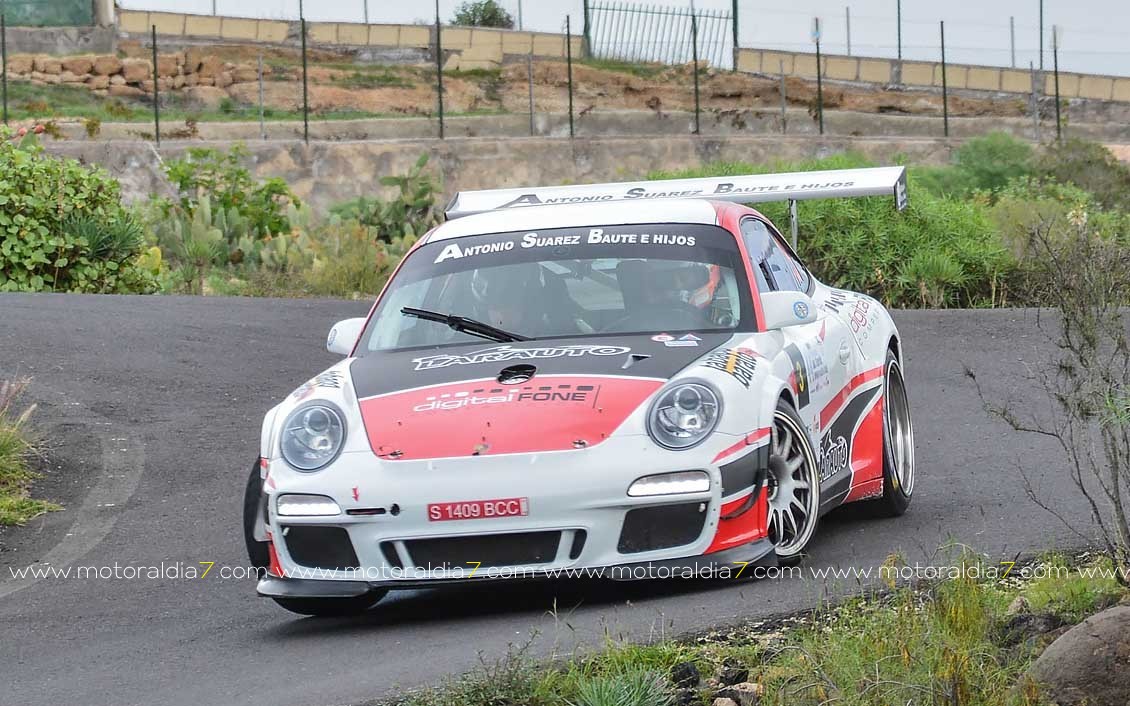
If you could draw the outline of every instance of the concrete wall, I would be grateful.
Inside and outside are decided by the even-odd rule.
[[[898,85],[916,88],[940,88],[942,84],[941,63],[934,63],[823,54],[821,58],[821,74],[825,79],[888,85]],[[1033,88],[1033,76],[1026,70],[946,63],[946,81],[948,89],[1030,94]],[[739,71],[777,76],[783,70],[786,75],[809,79],[816,78],[816,60],[814,54],[750,49],[742,49],[738,51],[737,66]],[[1060,97],[1123,101],[1130,102],[1130,77],[1099,76],[1060,72]],[[1035,85],[1047,95],[1055,95],[1054,76],[1046,70],[1041,77],[1037,76]]]
[[[898,154],[916,163],[943,163],[948,161],[953,143],[937,139],[897,140],[839,137],[732,136],[715,138],[685,136],[646,140],[631,138],[556,139],[546,138],[407,140],[303,143],[299,141],[247,143],[254,173],[259,177],[280,176],[319,213],[345,199],[387,193],[378,180],[385,175],[406,173],[422,153],[429,153],[432,167],[441,174],[447,196],[461,189],[497,188],[537,184],[547,185],[641,179],[651,170],[681,169],[721,160],[760,162],[820,157],[853,149],[880,163],[889,163]],[[74,142],[46,142],[47,151],[104,166],[121,181],[125,197],[138,200],[169,191],[160,162],[202,143],[168,143],[156,150],[151,143],[134,141]],[[226,149],[231,142],[214,142],[203,144]]]
[[[9,56],[19,54],[49,54],[53,56],[89,53],[110,53],[114,50],[115,30],[111,27],[83,26],[85,27],[8,27],[6,31],[7,49]]]
[[[238,42],[296,43],[300,36],[299,23],[282,20],[251,19],[123,10],[118,10],[118,29],[127,36],[147,35],[153,25],[163,37]],[[481,28],[443,27],[442,42],[446,57],[445,68],[462,70],[496,68],[506,55],[528,55],[549,58],[564,58],[566,54],[564,35],[557,34]],[[428,25],[329,23],[307,23],[309,43],[313,46],[339,46],[343,48],[430,49],[435,44],[435,27]],[[574,36],[572,52],[580,57],[583,45],[582,37]]]

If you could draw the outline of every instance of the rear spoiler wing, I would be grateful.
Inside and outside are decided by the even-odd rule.
[[[705,199],[744,203],[755,203],[789,201],[795,227],[795,201],[808,199],[893,196],[897,210],[903,210],[908,203],[905,166],[753,175],[562,186],[517,188],[458,192],[446,208],[445,215],[448,220],[484,212],[541,205],[645,201],[663,199]]]

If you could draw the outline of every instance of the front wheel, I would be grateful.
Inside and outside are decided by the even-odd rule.
[[[766,492],[769,506],[768,531],[770,540],[775,546],[779,564],[792,564],[800,561],[803,551],[815,533],[819,518],[820,500],[820,482],[817,460],[805,427],[791,405],[783,399],[778,402],[772,429]]]
[[[271,597],[277,604],[287,610],[297,614],[316,617],[342,617],[359,615],[364,613],[378,602],[387,594],[387,590],[381,589],[368,592],[360,596],[345,598],[313,598]]]
[[[900,365],[893,351],[888,350],[885,364],[883,422],[883,495],[872,502],[875,516],[891,517],[903,515],[910,504],[915,482],[914,439],[906,388]]]

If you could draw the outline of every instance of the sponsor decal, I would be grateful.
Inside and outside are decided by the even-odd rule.
[[[448,260],[508,252],[515,249],[548,248],[558,249],[586,245],[639,245],[695,247],[696,236],[679,233],[625,232],[607,232],[602,228],[591,228],[586,234],[558,235],[547,236],[532,232],[524,234],[520,238],[473,245],[461,245],[457,242],[446,244],[432,263],[437,264]]]
[[[304,383],[292,393],[292,397],[297,400],[302,400],[308,397],[318,388],[341,389],[344,383],[344,378],[343,374],[337,371],[327,371]]]
[[[808,366],[804,356],[795,344],[790,344],[784,349],[792,364],[792,370],[789,377],[789,382],[797,398],[798,408],[806,407],[810,401],[810,387]]]
[[[451,243],[444,247],[432,264],[437,264],[446,260],[469,257],[483,254],[503,252],[514,249],[516,243],[512,240],[461,247],[456,243]]]
[[[809,315],[809,307],[805,302],[801,301],[794,302],[793,308],[794,314],[798,320],[805,320]]]
[[[359,491],[359,487],[355,485],[352,489],[352,496],[355,501],[359,501],[360,494]]]
[[[551,358],[590,356],[615,356],[629,353],[632,349],[626,346],[596,345],[579,345],[537,348],[515,348],[509,345],[503,345],[485,349],[464,355],[452,354],[442,354],[412,359],[416,371],[446,368],[453,365],[471,365],[519,360],[533,360]]]
[[[869,298],[860,297],[848,308],[847,313],[852,331],[861,342],[868,339],[879,318],[878,304]]]
[[[841,188],[849,188],[855,185],[855,181],[834,181],[830,182],[816,182],[754,185],[748,186],[739,186],[731,182],[723,182],[715,184],[708,194],[703,188],[676,190],[651,189],[639,186],[605,193],[543,198],[536,193],[523,194],[497,208],[503,208],[547,204],[565,204],[588,203],[621,200],[642,200],[684,198],[690,198],[707,195],[732,194],[752,194],[801,191],[818,191]]]
[[[662,343],[667,347],[697,347],[702,339],[692,334],[687,334],[678,338],[666,333],[653,336],[651,340]]]
[[[594,404],[599,392],[599,386],[587,385],[560,385],[535,387],[529,386],[519,389],[487,388],[428,396],[425,401],[413,407],[414,412],[425,412],[451,410],[487,405],[521,403],[578,403],[588,405]]]
[[[823,481],[843,471],[848,467],[850,446],[844,436],[840,435],[833,438],[831,434],[824,436],[821,442],[821,455],[819,463],[820,480]]]
[[[732,348],[713,352],[704,358],[702,362],[703,366],[726,373],[732,377],[748,389],[756,369],[756,361],[758,354],[750,348]]]

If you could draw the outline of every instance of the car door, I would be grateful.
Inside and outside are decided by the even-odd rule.
[[[801,418],[809,429],[813,439],[820,442],[822,456],[825,446],[839,444],[838,439],[822,439],[829,415],[834,414],[834,402],[855,373],[857,357],[847,325],[821,307],[817,307],[817,317],[815,321],[782,329],[783,349],[791,365],[790,382]],[[751,216],[741,221],[740,227],[760,291],[801,291],[812,294],[814,280],[772,227],[760,219]],[[827,469],[831,475],[844,470],[834,464]]]

